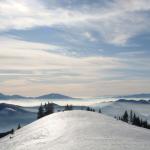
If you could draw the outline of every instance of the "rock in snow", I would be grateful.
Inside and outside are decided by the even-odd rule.
[[[0,140],[0,149],[3,150],[150,150],[150,130],[130,125],[98,113],[83,111],[67,111],[65,112],[61,112],[50,115],[36,121],[26,126],[21,129],[16,131],[14,135],[10,139],[10,135],[1,139]]]

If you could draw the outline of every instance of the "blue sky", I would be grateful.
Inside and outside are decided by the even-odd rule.
[[[84,97],[106,95],[116,95],[136,93],[145,93],[150,92],[150,23],[149,19],[150,15],[150,0],[94,0],[42,0],[44,1],[36,0],[0,0],[0,77],[0,91],[11,94],[34,95],[39,95],[44,93],[55,92],[63,93],[71,96]]]

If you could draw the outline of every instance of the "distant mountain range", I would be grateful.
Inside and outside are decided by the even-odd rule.
[[[131,100],[121,99],[117,100],[119,101],[115,101],[118,102],[128,103],[139,104],[150,104],[150,100]]]
[[[54,93],[50,93],[52,94],[43,95],[35,98],[38,99],[74,99],[71,97],[60,94]]]
[[[56,93],[46,94],[48,95],[43,95],[36,97],[28,97],[17,95],[7,95],[0,93],[0,100],[4,100],[15,99],[74,99],[74,98],[60,94]]]
[[[141,94],[136,94],[132,95],[118,96],[118,98],[150,98],[150,93],[143,93]]]
[[[7,95],[0,93],[0,99],[4,100],[13,99],[23,99],[28,98],[23,96],[17,95]]]

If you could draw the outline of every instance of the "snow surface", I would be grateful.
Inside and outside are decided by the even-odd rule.
[[[0,140],[0,150],[150,150],[150,130],[130,125],[120,121],[118,121],[110,117],[97,113],[85,111],[79,111],[70,111],[55,113],[38,120],[16,131],[14,135],[10,135],[1,139]],[[12,138],[9,137],[12,136]]]

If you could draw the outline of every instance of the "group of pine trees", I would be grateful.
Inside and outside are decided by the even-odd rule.
[[[50,102],[46,103],[43,105],[41,104],[38,110],[37,119],[38,117],[38,119],[50,114],[54,113],[54,104],[52,103],[48,103]]]
[[[50,102],[46,103],[43,105],[41,104],[38,110],[37,119],[39,119],[47,115],[49,115],[53,113],[54,113],[54,103],[48,103]],[[62,111],[66,111],[73,110],[73,106],[71,105],[69,105],[67,104]],[[59,109],[58,111],[60,111]]]
[[[49,103],[45,103],[44,105],[41,104],[38,110],[37,117],[37,119],[39,119],[47,115],[49,115],[55,112],[53,111],[55,110],[54,107],[54,103],[50,102],[52,103],[47,102]],[[59,111],[66,111],[73,110],[74,109],[72,105],[68,105],[68,103],[65,107],[64,105],[64,109],[60,110],[56,110]],[[92,108],[88,107],[83,109],[86,109],[88,111],[96,112],[96,110]],[[98,112],[101,113],[101,109],[99,109]],[[82,111],[82,108],[81,109]]]
[[[64,109],[64,111],[73,110],[73,106],[71,105],[69,105],[67,104]]]
[[[131,124],[137,126],[145,128],[150,129],[150,124],[148,124],[147,120],[143,120],[138,116],[134,113],[133,113],[132,109],[129,114],[127,110],[126,110],[122,116],[117,118],[118,119]]]
[[[95,112],[95,109],[89,107],[88,106],[86,110],[89,111]]]
[[[96,110],[92,108],[88,107],[85,109],[88,111],[96,112]],[[102,113],[101,109],[99,109],[98,112],[101,113]]]

